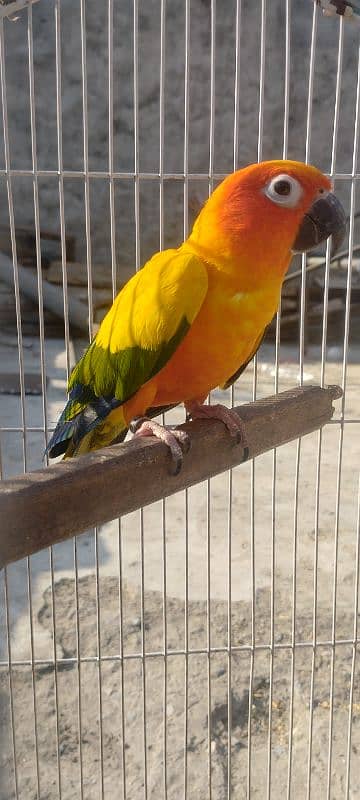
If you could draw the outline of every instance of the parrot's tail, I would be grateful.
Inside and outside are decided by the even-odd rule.
[[[75,420],[66,422],[61,425],[58,423],[53,435],[51,438],[45,451],[45,456],[46,454],[51,458],[55,458],[65,453],[71,441],[75,426]]]
[[[83,408],[78,404],[75,406],[74,396],[70,395],[69,400],[61,416],[47,447],[46,452],[51,459],[63,455],[67,458],[101,448],[115,441],[121,441],[125,438],[128,428],[121,405],[115,398],[95,398]]]
[[[46,449],[49,458],[55,458],[63,454],[65,459],[99,449],[106,446],[123,441],[128,431],[128,422],[125,415],[126,405],[121,403],[115,398],[96,397],[92,395],[91,400],[85,403],[84,398],[76,385],[70,394],[69,399]],[[146,413],[151,418],[172,409],[176,404],[166,405],[166,406],[149,408]]]

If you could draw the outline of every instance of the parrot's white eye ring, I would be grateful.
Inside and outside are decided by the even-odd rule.
[[[280,206],[290,208],[296,207],[303,193],[303,190],[299,182],[291,176],[286,174],[280,174],[270,180],[262,192],[273,202]]]

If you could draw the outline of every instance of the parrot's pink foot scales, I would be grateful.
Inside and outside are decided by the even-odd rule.
[[[155,421],[146,417],[141,417],[132,421],[130,425],[130,430],[136,437],[143,436],[154,436],[165,443],[169,447],[173,461],[172,474],[177,475],[181,469],[183,461],[183,451],[187,453],[190,448],[190,439],[188,435],[185,431],[178,430],[175,428],[166,427]]]
[[[235,438],[237,443],[243,445],[244,449],[247,449],[247,441],[244,423],[239,416],[234,410],[220,404],[210,405],[195,403],[186,404],[186,410],[192,420],[199,419],[216,419],[223,422],[231,436]]]

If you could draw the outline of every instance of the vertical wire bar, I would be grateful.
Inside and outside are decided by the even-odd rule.
[[[62,143],[62,89],[61,56],[60,0],[55,0],[56,57],[56,83],[58,167],[59,177],[58,182],[60,217],[61,246],[62,260],[62,280],[64,311],[64,324],[67,380],[70,373],[70,337],[68,307],[68,291],[66,265],[65,211],[64,196]],[[80,631],[79,586],[78,559],[78,540],[75,535],[73,545],[74,570],[76,644],[77,668],[77,711],[78,733],[79,783],[80,799],[84,800],[83,750],[82,748],[83,740],[82,711],[82,677]]]
[[[85,213],[85,228],[87,263],[88,299],[89,331],[89,338],[92,339],[93,325],[92,269],[91,238],[90,205],[89,161],[88,150],[88,142],[89,138],[88,125],[87,55],[86,36],[85,0],[80,0],[81,46],[82,88],[83,128],[84,191]],[[104,766],[103,729],[102,674],[101,651],[101,623],[100,600],[99,571],[99,532],[96,526],[94,530],[95,564],[96,613],[97,648],[98,658],[98,697],[99,719],[99,753],[100,757],[99,768],[101,797],[104,798]]]
[[[255,557],[256,553],[255,542],[255,461],[253,458],[251,462],[250,495],[250,548],[251,570],[251,652],[250,661],[249,684],[248,717],[248,747],[247,770],[247,799],[250,800],[251,796],[252,745],[252,698],[255,660],[256,626],[256,572]],[[257,372],[256,365],[254,362],[252,399],[256,400],[257,382]]]
[[[312,108],[314,83],[315,65],[316,43],[318,14],[316,5],[314,5],[313,10],[312,28],[310,52],[307,109],[305,153],[305,163],[309,163],[310,157],[311,136],[312,124]],[[307,258],[305,253],[302,258],[301,296],[300,303],[299,366],[299,385],[303,385],[304,362],[305,322],[306,288],[306,268]]]
[[[122,777],[122,800],[126,800],[127,796],[126,773],[125,740],[126,731],[125,722],[125,689],[124,666],[124,644],[123,621],[123,587],[122,564],[122,536],[121,519],[119,519],[118,526],[118,566],[119,604],[119,644],[120,666],[121,707],[121,755]]]
[[[292,744],[294,689],[295,665],[296,623],[297,562],[298,509],[299,501],[299,484],[302,441],[299,437],[297,444],[295,467],[295,485],[294,518],[293,565],[292,608],[292,656],[291,679],[291,694],[292,698],[290,710],[291,716],[291,731],[289,739],[288,762],[288,781],[287,788],[288,800],[291,796]],[[315,5],[313,11],[309,69],[307,109],[305,153],[305,162],[308,163],[310,156],[313,93],[315,60],[315,53],[317,26],[317,9]],[[304,335],[305,313],[306,267],[306,258],[305,254],[302,258],[302,266],[300,310],[299,353],[299,384],[303,385],[304,357]]]
[[[164,800],[167,800],[167,681],[168,677],[167,672],[167,575],[166,526],[166,513],[165,500],[163,499],[161,504],[162,514],[162,550],[163,572],[163,641],[164,653],[163,676],[163,772]]]
[[[291,0],[285,0],[285,72],[284,95],[284,113],[283,136],[283,158],[286,159],[288,152],[289,126],[290,98],[290,75],[291,53]]]
[[[227,554],[228,560],[228,592],[227,615],[227,627],[228,639],[227,646],[228,650],[227,669],[228,718],[227,723],[228,752],[227,757],[227,792],[228,800],[231,800],[232,792],[232,568],[232,514],[233,492],[233,472],[229,469],[228,484],[228,521],[227,530],[228,550]]]
[[[31,673],[32,689],[33,718],[34,732],[35,754],[36,775],[37,797],[41,798],[40,781],[39,756],[38,733],[37,701],[35,668],[34,661],[34,638],[33,615],[32,588],[32,583],[30,563],[30,559],[26,558],[27,582],[27,588],[29,607],[30,644]]]
[[[166,27],[166,0],[161,0],[160,19],[160,68],[159,85],[160,89],[159,108],[159,247],[162,251],[164,247],[164,135],[165,91],[165,61]],[[163,575],[163,644],[164,650],[163,673],[163,788],[164,800],[167,800],[167,578],[166,569],[167,565],[166,546],[166,506],[164,497],[161,502],[162,553]],[[166,417],[163,413],[163,423]]]
[[[54,667],[54,691],[55,713],[56,745],[57,773],[57,778],[58,798],[61,800],[62,796],[62,782],[60,758],[60,731],[59,708],[58,674],[57,651],[57,638],[55,588],[54,565],[53,547],[49,547],[50,578],[52,605],[51,613],[52,635],[52,644]]]
[[[114,160],[114,13],[113,0],[108,0],[108,147],[109,169],[109,192],[110,226],[111,267],[112,281],[112,295],[114,300],[117,292],[116,238],[115,205]],[[119,651],[120,659],[119,663],[121,694],[121,717],[120,721],[121,733],[121,756],[122,790],[123,800],[126,800],[126,777],[125,744],[124,672],[123,651],[123,610],[122,587],[122,572],[121,557],[122,553],[121,526],[121,521],[119,517],[118,522],[118,560],[119,590]]]
[[[251,578],[251,651],[250,660],[249,683],[248,716],[248,742],[247,765],[247,800],[251,798],[252,747],[252,699],[254,672],[256,634],[256,578],[255,557],[256,553],[255,542],[255,462],[253,458],[251,463],[250,494],[250,554],[251,566],[250,570]],[[253,382],[253,400],[256,396],[256,379],[257,373],[254,365]]]
[[[44,428],[44,442],[46,447],[48,435],[46,381],[44,330],[44,318],[42,288],[41,247],[40,238],[40,222],[37,165],[36,125],[35,108],[34,64],[33,53],[33,25],[32,8],[31,4],[28,8],[28,55],[29,77],[30,107],[31,141],[33,176],[33,189],[35,224],[38,296],[39,322],[40,348],[42,395],[43,418]],[[39,799],[41,796],[40,781],[38,733],[36,683],[34,661],[34,636],[32,590],[31,560],[28,556],[26,560],[27,580],[27,587],[29,607],[30,646],[34,727],[36,773],[37,791]]]
[[[69,377],[70,369],[70,340],[68,306],[68,295],[66,265],[65,211],[64,204],[63,165],[62,134],[62,80],[61,57],[61,29],[60,0],[55,0],[55,29],[56,49],[55,53],[56,65],[56,92],[57,126],[58,170],[59,177],[58,182],[59,200],[62,266],[63,295],[64,305],[64,324],[67,378]],[[52,624],[54,671],[54,686],[56,725],[57,765],[57,772],[58,794],[60,800],[62,795],[62,788],[60,764],[59,742],[60,738],[58,704],[58,674],[56,644],[56,617],[54,567],[53,548],[50,547],[49,552],[52,601]],[[78,684],[78,715],[80,712],[80,684]]]
[[[37,153],[36,130],[35,101],[34,69],[33,46],[33,27],[32,6],[28,5],[28,56],[29,78],[30,110],[31,140],[33,180],[34,215],[35,223],[36,252],[39,322],[40,356],[42,395],[42,403],[44,430],[44,443],[46,448],[48,430],[47,409],[46,370],[45,364],[44,319],[42,282],[41,253],[40,222],[39,197],[37,169]]]
[[[215,123],[215,91],[216,57],[216,0],[211,0],[211,19],[210,23],[211,31],[210,54],[210,112],[209,135],[209,195],[213,188],[214,161]]]
[[[92,265],[91,242],[90,211],[90,184],[89,179],[88,136],[88,117],[87,64],[86,27],[85,0],[80,0],[81,43],[81,62],[82,84],[83,135],[83,151],[84,173],[84,187],[85,221],[86,252],[87,264],[88,298],[89,334],[89,338],[91,341],[93,330],[93,307],[92,284]]]
[[[318,443],[316,477],[315,512],[314,537],[313,597],[313,643],[310,686],[309,717],[307,789],[307,800],[310,800],[311,792],[312,764],[313,720],[315,681],[317,626],[318,576],[318,550],[320,507],[321,465],[323,432],[320,428],[318,435]],[[344,32],[343,21],[341,17],[339,29],[337,72],[335,95],[331,164],[330,172],[331,176],[335,173],[340,104]],[[328,304],[330,269],[330,241],[328,240],[326,247],[326,257],[324,287],[321,356],[320,382],[323,387],[325,383],[326,351],[327,343]]]
[[[134,61],[133,66],[133,84],[134,106],[134,203],[135,225],[135,256],[136,270],[140,269],[140,207],[139,184],[139,61],[138,57],[139,53],[138,34],[138,0],[134,0],[133,7],[133,44],[134,50],[133,57]]]
[[[113,65],[114,57],[113,32],[114,18],[113,0],[108,0],[108,139],[109,179],[109,198],[110,220],[111,269],[112,277],[112,289],[113,299],[115,298],[117,291],[116,240],[115,205],[114,162],[114,72]]]
[[[146,697],[146,648],[145,625],[145,585],[144,562],[144,517],[143,508],[140,511],[140,539],[141,561],[141,653],[142,675],[143,714],[143,745],[144,767],[144,798],[147,800],[148,796],[148,783],[147,760],[147,720]]]
[[[313,723],[314,695],[315,685],[315,673],[317,645],[317,617],[318,585],[318,543],[319,521],[320,488],[321,468],[322,446],[322,433],[320,429],[318,439],[317,467],[316,474],[315,520],[314,558],[313,575],[313,598],[312,651],[309,709],[308,757],[307,782],[307,800],[310,800],[311,792],[312,761]]]
[[[12,186],[10,174],[10,149],[8,123],[7,94],[6,82],[5,59],[4,23],[2,18],[0,24],[0,72],[3,126],[5,163],[8,203],[10,232],[14,273],[14,286],[17,329],[17,334],[19,369],[21,410],[22,430],[23,464],[24,473],[27,467],[27,439],[25,409],[24,364],[23,355],[23,347],[19,279],[17,265],[17,256],[15,226]],[[15,795],[18,800],[19,794],[17,749],[15,725],[14,692],[9,604],[8,575],[6,567],[4,573],[4,593],[7,647],[9,667],[9,695],[11,738],[13,762]]]
[[[108,128],[109,150],[109,189],[110,223],[111,264],[112,276],[112,294],[114,299],[117,292],[116,238],[115,203],[114,158],[114,13],[113,0],[108,0]],[[118,518],[118,585],[119,595],[118,599],[119,605],[119,658],[121,701],[121,716],[120,720],[121,736],[121,765],[122,799],[126,800],[126,770],[125,747],[125,702],[124,679],[123,638],[123,592],[122,569],[122,537],[121,518]]]
[[[6,639],[8,658],[8,667],[9,701],[10,719],[11,735],[12,755],[15,798],[19,800],[18,762],[17,755],[17,746],[15,728],[14,695],[13,678],[12,655],[9,606],[8,575],[6,566],[4,569],[4,595],[5,613],[6,635]],[[0,20],[1,30],[4,22]]]
[[[270,643],[269,666],[269,695],[268,718],[268,738],[267,761],[268,773],[267,796],[268,800],[270,800],[271,794],[271,778],[272,756],[272,718],[273,696],[274,653],[275,608],[275,544],[276,522],[276,471],[277,467],[276,456],[276,450],[273,450],[272,467],[272,492],[271,509],[272,513],[271,536],[271,587],[270,610]],[[275,395],[278,391],[278,371],[275,366]],[[278,335],[276,338],[276,363],[278,366]],[[279,325],[277,316],[277,335]]]
[[[7,95],[6,81],[5,60],[4,22],[1,18],[0,25],[0,67],[1,89],[5,162],[6,180],[8,201],[9,221],[12,256],[14,272],[14,288],[16,316],[20,390],[21,416],[22,433],[23,467],[25,473],[27,469],[27,437],[25,407],[24,361],[21,312],[20,289],[19,282],[17,253],[12,185],[10,170],[10,150],[8,120]]]
[[[251,649],[249,684],[248,729],[247,787],[247,798],[250,799],[251,795],[252,743],[252,696],[254,672],[255,649],[256,615],[255,578],[256,574],[255,563],[255,459],[251,460],[250,495],[251,561]],[[263,143],[264,90],[265,83],[266,15],[266,0],[262,0],[261,5],[261,29],[260,52],[259,93],[258,132],[258,146],[257,153],[258,161],[262,159]],[[257,391],[257,355],[255,355],[253,363],[253,377],[252,398],[255,402]]]
[[[268,719],[268,750],[267,754],[268,770],[268,777],[267,796],[269,800],[271,796],[272,741],[272,726],[273,692],[274,658],[275,628],[275,548],[276,526],[276,489],[277,467],[277,452],[275,447],[272,456],[272,484],[271,507],[272,518],[271,531],[271,603],[270,626],[270,653],[269,676],[269,696]],[[287,8],[286,29],[286,53],[284,99],[283,147],[284,157],[286,152],[287,143],[288,125],[287,110],[289,90],[289,49],[288,10]],[[274,391],[277,395],[279,386],[279,363],[280,341],[280,318],[281,312],[280,305],[276,315],[276,334],[275,338]]]
[[[315,4],[313,8],[312,26],[310,50],[309,70],[308,89],[306,127],[305,154],[305,163],[309,163],[310,157],[311,137],[312,115],[313,92],[314,88],[315,61],[316,49],[317,26],[318,18],[317,7]]]
[[[335,94],[334,117],[333,128],[330,176],[332,178],[336,171],[336,161],[339,121],[341,92],[342,71],[344,40],[344,24],[343,17],[341,17],[339,27],[337,71]],[[322,344],[321,345],[321,371],[320,378],[321,386],[325,385],[326,350],[327,346],[328,301],[329,289],[330,267],[331,242],[328,238],[326,245],[326,258],[324,288],[323,313]],[[322,434],[322,429],[320,429],[320,437]]]
[[[140,269],[140,205],[139,182],[139,38],[138,33],[139,27],[138,0],[134,0],[133,7],[133,32],[134,62],[133,67],[134,71],[133,80],[134,106],[134,183],[135,243],[135,250],[136,270]],[[148,792],[147,749],[147,720],[146,697],[146,665],[145,652],[146,648],[145,633],[145,611],[144,558],[144,511],[140,508],[140,539],[141,561],[141,617],[142,631],[141,638],[142,670],[143,726],[143,753],[144,775],[144,798],[147,800]]]
[[[184,76],[184,148],[183,163],[184,173],[183,196],[183,225],[184,241],[188,236],[188,214],[189,192],[189,102],[189,82],[190,60],[190,0],[185,0],[185,53]]]
[[[289,800],[291,796],[292,748],[294,687],[295,665],[296,621],[296,578],[297,556],[298,514],[298,500],[302,438],[299,438],[297,445],[295,475],[294,531],[293,562],[293,597],[292,620],[292,656],[291,679],[291,705],[290,709],[291,717],[290,724],[291,724],[288,755],[288,774],[287,795]],[[308,163],[310,158],[312,116],[312,110],[316,45],[317,23],[317,9],[315,5],[313,9],[312,29],[310,51],[307,109],[305,152],[305,162]],[[300,300],[299,362],[299,384],[303,385],[305,326],[306,275],[306,255],[302,255],[302,270]],[[312,656],[315,658],[315,651]]]
[[[295,663],[296,621],[296,596],[297,582],[296,578],[297,556],[298,512],[299,482],[302,438],[299,438],[297,444],[295,471],[294,529],[293,559],[292,634],[292,681],[294,681]],[[317,8],[314,4],[313,11],[309,69],[305,150],[305,163],[309,162],[310,155],[313,95],[317,25]],[[300,320],[299,343],[299,384],[303,385],[304,359],[305,306],[306,274],[306,255],[302,255],[302,269],[300,299]],[[288,764],[288,799],[291,795],[292,739],[289,743]],[[291,723],[293,727],[293,705]],[[292,683],[292,698],[294,690]]]
[[[165,102],[165,43],[166,31],[165,27],[166,23],[166,0],[161,0],[160,19],[160,64],[159,87],[159,179],[159,246],[162,251],[164,247],[164,124]]]
[[[354,220],[356,196],[356,186],[354,178],[357,166],[357,155],[359,140],[360,103],[360,48],[358,54],[358,67],[355,122],[351,188],[350,201],[350,214],[347,277],[344,338],[344,348],[342,374],[342,387],[343,393],[341,405],[341,420],[339,436],[335,520],[334,543],[333,597],[332,626],[332,638],[330,681],[329,739],[327,785],[327,800],[330,800],[331,788],[332,752],[333,734],[334,694],[336,643],[337,590],[338,553],[340,518],[340,501],[343,453],[344,425],[344,418],[346,394],[346,385],[351,299],[352,269],[352,260],[354,240],[354,230],[355,224]]]
[[[349,800],[350,794],[350,778],[351,760],[352,738],[352,722],[354,695],[355,681],[356,658],[357,654],[359,602],[359,582],[360,560],[360,474],[359,474],[357,515],[356,534],[355,580],[354,593],[354,613],[353,636],[353,642],[352,659],[350,683],[348,728],[347,737],[346,774],[345,800]]]
[[[264,109],[265,70],[266,38],[266,0],[261,0],[261,29],[260,52],[260,63],[259,86],[259,100],[258,123],[258,161],[262,161],[263,147],[263,131]]]
[[[211,749],[212,737],[212,718],[211,714],[212,698],[211,673],[211,481],[207,479],[207,513],[206,517],[207,533],[207,651],[207,696],[208,718],[208,798],[212,800],[212,753]],[[216,56],[216,0],[211,0],[210,13],[211,18],[210,21],[211,39],[210,46],[210,112],[209,135],[209,195],[213,189],[214,180],[213,178],[214,170],[215,96]]]
[[[189,660],[188,656],[189,644],[189,494],[186,488],[184,497],[185,505],[185,537],[184,570],[185,574],[184,599],[184,647],[185,651],[184,662],[184,800],[188,799],[188,722],[189,700]],[[184,146],[183,163],[184,173],[183,196],[183,225],[184,241],[188,236],[189,182],[188,178],[189,170],[189,82],[190,60],[190,0],[185,0],[185,52],[184,75]]]
[[[95,548],[95,578],[96,600],[96,629],[97,651],[98,677],[98,698],[99,720],[99,746],[100,762],[99,766],[100,776],[100,784],[101,798],[104,798],[104,755],[103,732],[103,710],[102,687],[102,659],[101,636],[101,619],[100,596],[99,554],[99,530],[95,528],[94,544]]]
[[[59,800],[62,798],[62,782],[60,758],[60,731],[59,708],[58,674],[57,653],[57,649],[56,645],[57,639],[55,591],[54,564],[53,548],[50,546],[49,553],[51,586],[52,608],[51,614],[52,632],[52,645],[54,665],[54,690],[55,712],[56,736],[57,779],[58,793]]]
[[[267,797],[270,800],[271,794],[271,776],[272,754],[272,716],[273,694],[274,653],[275,612],[275,545],[276,523],[276,479],[277,471],[276,450],[274,448],[272,462],[272,490],[271,509],[272,513],[271,536],[271,590],[270,613],[270,631],[269,696],[268,719],[268,749],[267,754],[268,774]],[[280,316],[277,312],[276,329],[274,393],[278,393],[279,344],[280,326]]]
[[[293,532],[292,593],[292,625],[291,642],[292,646],[291,653],[290,682],[289,717],[288,758],[287,781],[287,800],[291,799],[292,762],[293,740],[294,700],[295,674],[295,658],[296,652],[295,648],[296,634],[296,599],[297,577],[297,550],[298,498],[299,478],[296,470],[295,481],[295,488]],[[288,151],[289,129],[290,95],[291,36],[291,0],[286,0],[285,15],[285,70],[284,103],[283,150],[283,158],[287,158]],[[277,316],[277,322],[275,368],[276,375],[278,381],[279,367],[280,334],[281,314],[281,304]],[[300,463],[300,452],[296,459],[297,469],[298,471]],[[274,455],[274,465],[276,469],[276,449]],[[300,447],[300,441],[297,446]]]
[[[290,800],[291,796],[292,765],[293,743],[294,698],[296,651],[296,614],[297,592],[297,551],[298,529],[299,484],[300,462],[302,441],[300,437],[297,442],[294,490],[293,538],[293,548],[292,571],[293,578],[292,583],[292,609],[291,632],[291,663],[290,686],[289,730],[288,761],[287,786],[287,800]]]
[[[233,493],[233,472],[230,468],[228,475],[228,524],[227,528],[228,550],[228,592],[227,615],[227,642],[228,648],[227,671],[227,690],[228,706],[227,729],[228,748],[227,759],[227,790],[228,800],[231,800],[232,792],[232,515]],[[235,36],[235,69],[234,92],[234,122],[233,145],[233,170],[237,168],[239,138],[239,128],[238,119],[239,115],[240,75],[240,33],[241,11],[241,0],[237,0],[236,7]],[[231,388],[231,406],[234,407],[234,385]]]
[[[76,639],[77,675],[77,710],[78,736],[79,780],[80,800],[84,800],[84,787],[83,764],[82,737],[83,738],[82,718],[81,671],[81,657],[80,634],[79,596],[78,556],[77,538],[75,535],[73,548],[74,560],[74,578],[75,600]]]
[[[259,100],[258,123],[258,161],[261,161],[263,154],[263,135],[264,113],[265,77],[266,49],[266,23],[267,5],[266,0],[261,0],[260,66],[259,79]],[[269,655],[269,700],[268,723],[267,771],[267,797],[270,798],[271,788],[271,738],[272,714],[273,653],[272,648]],[[253,399],[256,400],[257,384],[257,370],[258,358],[256,354],[254,361],[253,394]],[[255,461],[253,458],[252,465],[252,489],[253,501],[255,504]],[[271,583],[271,595],[273,599],[274,583],[274,573],[272,568]],[[252,519],[255,525],[255,512]],[[255,640],[255,629],[254,631],[254,642]]]
[[[115,203],[114,158],[114,11],[113,0],[108,0],[108,130],[109,150],[108,154],[109,160],[109,190],[110,224],[111,266],[112,276],[112,294],[114,299],[117,292],[116,238]],[[118,587],[119,595],[118,599],[119,605],[119,667],[120,673],[121,707],[120,725],[121,733],[121,766],[122,800],[126,800],[127,793],[126,788],[125,730],[125,701],[123,645],[123,592],[122,569],[122,537],[121,518],[118,518]]]
[[[70,370],[70,338],[68,304],[68,291],[66,265],[66,246],[65,223],[64,185],[63,172],[63,155],[62,132],[62,78],[61,55],[61,21],[60,0],[55,0],[55,49],[56,71],[56,104],[57,126],[57,140],[58,174],[59,208],[60,218],[61,253],[62,271],[62,284],[64,311],[64,332],[65,342],[67,379],[69,378]]]
[[[235,39],[235,69],[234,92],[234,127],[233,150],[233,168],[235,172],[238,166],[239,134],[239,113],[240,91],[240,67],[241,45],[241,22],[242,0],[237,0],[236,3]]]
[[[188,534],[189,526],[189,513],[188,490],[185,490],[185,576],[184,599],[184,647],[185,651],[184,666],[184,800],[188,799],[188,761],[187,757],[188,745],[188,719],[189,701],[188,697],[189,691],[189,609],[189,538]]]
[[[210,481],[207,481],[206,527],[206,538],[207,542],[206,551],[206,560],[207,568],[206,572],[207,578],[207,666],[207,696],[208,718],[208,728],[207,732],[208,744],[208,794],[209,800],[212,798],[212,787],[211,772],[212,766],[211,739],[212,731],[211,708],[211,616],[211,488]]]

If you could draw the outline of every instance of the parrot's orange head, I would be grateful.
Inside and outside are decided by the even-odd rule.
[[[230,272],[240,272],[244,278],[256,283],[267,278],[277,280],[284,275],[294,252],[303,252],[312,249],[331,235],[333,236],[333,246],[338,246],[345,235],[346,219],[341,205],[332,193],[330,180],[315,167],[300,162],[285,160],[278,160],[253,164],[230,175],[215,189],[196,220],[189,242],[202,256],[224,270]]]

